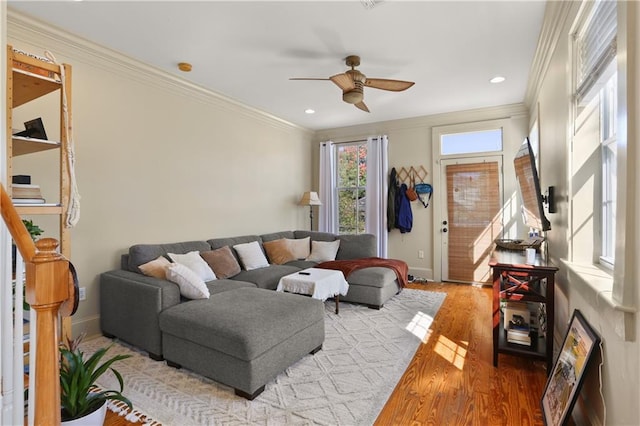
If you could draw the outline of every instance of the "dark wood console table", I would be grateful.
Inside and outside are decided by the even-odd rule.
[[[547,375],[551,371],[553,364],[554,299],[555,274],[559,268],[544,261],[538,252],[534,264],[526,264],[524,252],[519,251],[495,250],[492,255],[489,264],[493,272],[493,363],[497,368],[498,362],[498,354],[502,353],[540,359],[546,361]],[[544,303],[546,310],[546,333],[531,331],[531,347],[508,342],[500,305],[502,300],[532,303]]]

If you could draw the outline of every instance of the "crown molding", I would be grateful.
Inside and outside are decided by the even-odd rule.
[[[372,134],[384,134],[393,131],[407,130],[413,128],[432,128],[430,127],[466,123],[481,122],[492,120],[514,118],[522,118],[526,119],[529,115],[529,110],[524,103],[513,104],[445,113],[402,119],[329,129],[320,130],[316,131],[315,141],[344,139],[349,140],[360,137],[365,139]]]
[[[536,50],[529,73],[529,77],[527,87],[525,94],[525,103],[530,109],[538,97],[540,90],[556,48],[565,35],[562,31],[565,27],[567,20],[570,16],[574,15],[580,6],[581,1],[547,1],[543,23]]]
[[[9,8],[7,15],[7,30],[8,40],[20,41],[37,46],[47,46],[47,50],[54,51],[58,54],[69,58],[76,62],[80,62],[103,69],[131,80],[216,107],[223,110],[248,117],[280,129],[299,131],[312,135],[314,131],[295,124],[196,84],[190,82],[116,51],[100,45],[39,20],[24,15]]]

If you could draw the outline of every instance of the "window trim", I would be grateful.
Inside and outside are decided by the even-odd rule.
[[[616,204],[617,176],[617,155],[616,151],[617,143],[617,106],[613,101],[617,99],[617,94],[613,93],[617,86],[616,81],[610,77],[604,85],[600,93],[600,115],[601,129],[600,133],[601,177],[600,181],[602,186],[600,194],[601,212],[600,224],[601,230],[601,243],[599,260],[600,264],[610,269],[614,269],[615,259],[616,213],[610,215],[608,207],[610,203]],[[607,151],[612,145],[614,153],[613,162],[607,159]],[[612,165],[616,170],[616,176],[613,183],[610,178]]]

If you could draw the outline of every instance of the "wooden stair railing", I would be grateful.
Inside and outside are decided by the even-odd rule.
[[[52,238],[43,238],[34,243],[4,188],[1,184],[0,208],[3,219],[25,263],[26,281],[26,300],[36,312],[36,326],[37,332],[36,347],[35,396],[34,425],[60,425],[61,419],[59,366],[59,343],[58,314],[71,315],[77,306],[77,293],[74,287],[75,279],[70,270],[70,262],[57,252],[58,241]]]

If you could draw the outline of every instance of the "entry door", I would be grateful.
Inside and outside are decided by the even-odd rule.
[[[446,183],[446,202],[443,207],[441,230],[442,239],[442,280],[468,283],[489,283],[491,278],[488,262],[494,239],[500,237],[503,225],[502,198],[502,157],[483,157],[477,158],[450,160],[442,160],[442,170],[441,182]]]

